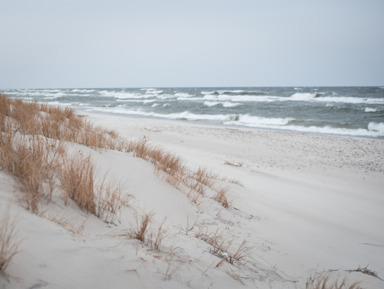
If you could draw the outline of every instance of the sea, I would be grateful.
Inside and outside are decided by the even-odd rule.
[[[172,120],[232,127],[267,129],[303,132],[322,134],[333,134],[384,139],[384,87],[225,87],[159,88],[117,88],[15,89],[1,90],[0,92],[14,98],[67,107],[71,107],[79,111]]]

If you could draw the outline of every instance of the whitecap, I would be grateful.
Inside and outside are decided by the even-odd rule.
[[[319,94],[315,93],[294,93],[290,98],[290,100],[294,100],[305,101],[312,100]]]
[[[372,112],[377,112],[377,109],[368,107],[366,107],[364,111],[365,112],[369,113]]]
[[[231,125],[238,125],[251,127],[268,128],[279,128],[288,124],[289,122],[294,120],[294,118],[270,118],[254,116],[251,116],[247,114],[245,115],[241,115],[236,119],[232,121],[225,122],[224,124]]]
[[[204,104],[205,106],[212,107],[220,104],[220,102],[205,101]]]
[[[380,136],[384,136],[384,123],[382,123],[370,122],[368,125],[368,130],[372,132],[377,132]]]
[[[181,97],[186,98],[194,96],[188,93],[184,93],[178,92],[174,94],[176,97]]]
[[[216,91],[202,91],[201,93],[204,95],[211,95],[217,93]]]
[[[223,105],[223,107],[228,108],[235,107],[243,105],[244,104],[238,103],[228,102],[224,102]]]

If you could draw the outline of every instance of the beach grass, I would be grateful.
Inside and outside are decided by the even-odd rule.
[[[6,274],[6,270],[12,261],[13,258],[19,253],[19,249],[20,241],[17,239],[16,222],[15,220],[11,220],[9,210],[3,211],[0,221],[0,275]]]

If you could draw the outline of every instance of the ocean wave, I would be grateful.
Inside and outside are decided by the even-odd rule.
[[[154,95],[148,94],[142,94],[130,92],[120,92],[114,91],[102,90],[98,93],[102,96],[106,97],[110,97],[120,99],[132,99],[149,98],[154,97]]]
[[[235,107],[243,105],[244,104],[239,103],[227,102],[229,101],[223,102],[209,101],[205,101],[203,104],[204,106],[211,107],[219,105],[222,105],[222,107],[227,108]]]
[[[292,95],[291,94],[290,100],[294,100],[303,101],[313,100],[313,99],[322,95],[323,94],[317,93],[296,93]]]
[[[382,123],[376,124],[378,123],[370,123],[367,129],[361,128],[354,129],[344,128],[338,128],[327,126],[320,127],[318,126],[308,126],[310,127],[300,126],[289,125],[287,126],[281,128],[287,130],[303,132],[316,133],[328,134],[343,135],[353,136],[370,137],[384,137],[384,124]]]
[[[235,107],[243,105],[244,104],[238,103],[228,102],[224,102],[223,105],[224,108],[228,108]]]
[[[72,89],[68,91],[78,93],[85,94],[91,94],[96,92],[98,90],[92,89]]]
[[[188,98],[194,96],[188,93],[184,93],[178,92],[174,94],[176,97]]]
[[[339,128],[328,126],[305,126],[295,125],[289,124],[295,120],[292,118],[266,118],[250,116],[241,116],[236,120],[224,122],[225,125],[232,125],[249,127],[256,128],[273,129],[294,131],[312,133],[332,134],[339,135],[357,136],[366,137],[384,137],[384,123],[375,123],[373,122],[369,123],[367,129],[363,128],[352,129],[346,128]]]
[[[265,102],[274,101],[277,99],[276,98],[269,96],[257,97],[257,96],[237,95],[216,95],[213,94],[209,95],[204,95],[203,99],[207,100],[216,101],[226,101],[239,102],[237,101],[246,102]]]
[[[202,91],[201,93],[204,95],[252,95],[256,96],[259,95],[266,95],[266,93],[262,91],[258,91],[234,90],[217,90],[213,91]]]
[[[203,104],[208,107],[212,107],[220,104],[220,102],[205,101]]]
[[[145,116],[159,118],[174,120],[196,120],[219,121],[227,121],[236,119],[238,117],[235,115],[226,115],[218,114],[220,115],[202,114],[195,114],[188,111],[177,113],[164,114],[152,112],[144,111],[139,109],[137,110],[129,110],[119,107],[113,108],[95,108],[95,111],[106,112],[120,114],[132,115]]]
[[[145,91],[149,94],[154,94],[158,95],[163,93],[164,92],[163,90],[159,90],[154,88],[143,88],[139,90]]]
[[[245,114],[247,115],[239,115],[236,119],[229,121],[228,121],[223,124],[230,125],[237,125],[250,127],[269,128],[279,128],[286,125],[290,122],[294,120],[294,118],[268,118],[264,117],[252,116]]]
[[[372,112],[377,112],[377,109],[368,107],[366,107],[364,111],[365,112],[369,113]]]
[[[370,122],[368,125],[368,130],[374,132],[376,132],[380,134],[380,136],[384,136],[384,123],[382,123]]]
[[[361,104],[384,104],[384,99],[380,98],[368,98],[340,96],[321,96],[325,94],[321,93],[295,93],[290,97],[285,100],[302,101],[322,102],[333,103],[338,103]]]

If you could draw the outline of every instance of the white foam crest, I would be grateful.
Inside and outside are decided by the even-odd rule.
[[[173,94],[163,94],[158,96],[157,97],[157,98],[162,100],[167,99],[174,99],[178,97]]]
[[[153,117],[166,119],[177,120],[200,120],[221,121],[225,121],[236,118],[234,115],[210,115],[196,114],[186,111],[178,113],[164,114],[157,113],[153,112],[147,112],[139,109],[137,110],[128,110],[120,107],[108,108],[99,108],[101,107],[95,109],[96,111],[116,113],[120,114],[135,115]]]
[[[368,107],[366,107],[364,111],[365,112],[369,113],[372,112],[377,112],[377,109]]]
[[[379,130],[375,130],[376,126],[370,123],[371,128],[366,129],[360,128],[356,129],[340,128],[336,128],[328,126],[322,127],[311,126],[309,127],[289,125],[281,128],[283,129],[295,131],[315,133],[331,134],[340,135],[358,136],[365,137],[382,137],[384,136],[384,124],[381,124],[383,127],[379,126],[378,127]]]
[[[224,102],[223,105],[223,107],[227,108],[240,106],[244,104],[239,103],[229,102]]]
[[[158,100],[154,99],[150,99],[152,100],[145,100],[141,101],[144,103],[142,104],[152,103]]]
[[[246,91],[242,90],[218,90],[217,92],[220,94],[233,94],[240,93],[238,94],[243,93]]]
[[[203,98],[206,100],[219,101],[240,102],[269,102],[282,101],[286,101],[289,99],[287,98],[274,96],[258,95],[209,95],[205,95]]]
[[[384,99],[380,98],[372,98],[350,97],[346,97],[338,96],[340,97],[323,96],[322,97],[320,93],[296,93],[291,96],[292,97],[286,98],[279,97],[279,100],[284,101],[314,101],[318,102],[337,103],[344,103],[357,104],[361,103],[372,104],[384,104]]]
[[[314,101],[325,102],[345,103],[356,104],[384,104],[384,99],[380,98],[370,98],[350,97],[319,97],[314,99],[316,100]]]
[[[176,97],[181,97],[186,98],[194,96],[188,93],[184,93],[178,92],[174,94]]]
[[[205,101],[204,104],[204,105],[208,107],[212,107],[220,104],[220,102]]]
[[[290,98],[290,100],[305,101],[311,100],[315,98],[318,94],[316,93],[294,93]]]
[[[44,98],[42,98],[47,100],[60,98],[64,96],[66,96],[66,94],[61,92],[56,92],[58,93],[55,93],[51,94],[53,93],[47,94],[49,93],[44,94]]]
[[[158,103],[154,103],[154,105],[153,103],[151,107],[155,107],[159,105]]]
[[[204,95],[211,95],[216,93],[216,91],[202,91],[201,93]]]
[[[204,98],[198,97],[178,97],[177,100],[186,101],[199,101],[204,100]]]
[[[368,125],[368,130],[372,132],[376,132],[379,133],[380,136],[384,136],[384,123],[382,123],[370,122]]]
[[[96,91],[93,89],[73,89],[71,90],[70,91],[70,92],[83,93],[92,93]]]
[[[101,91],[98,92],[103,96],[108,97],[112,97],[120,99],[135,99],[146,98],[150,98],[154,95],[140,94],[129,92],[120,92],[103,90]]]
[[[150,94],[162,94],[163,92],[164,91],[153,88],[143,88],[139,90],[145,91]]]
[[[295,119],[291,118],[269,118],[253,116],[247,114],[245,115],[240,115],[237,120],[233,120],[225,122],[224,124],[231,125],[236,125],[252,127],[267,128],[279,128],[286,125],[291,121]]]

